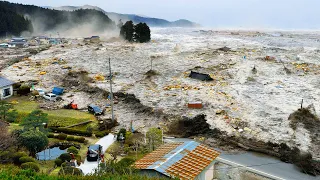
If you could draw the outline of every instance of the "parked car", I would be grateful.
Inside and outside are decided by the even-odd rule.
[[[38,88],[34,89],[39,93],[40,96],[44,96],[45,95],[45,91],[42,89]]]
[[[102,109],[99,107],[95,105],[89,105],[88,107],[88,111],[93,114],[96,115],[102,115],[103,113]]]
[[[43,97],[48,100],[52,101],[56,101],[57,99],[57,95],[50,93],[46,94],[43,96]]]
[[[100,156],[102,152],[102,146],[98,144],[93,144],[95,145],[91,145],[88,147],[87,156],[87,161],[96,161],[101,158],[100,157]]]

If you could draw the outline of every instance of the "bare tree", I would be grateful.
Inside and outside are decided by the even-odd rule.
[[[16,139],[9,134],[7,127],[3,122],[2,124],[0,119],[0,163],[8,163],[12,161],[10,154],[15,150],[13,148],[16,144]]]
[[[130,135],[130,139],[127,140],[130,141],[132,144],[131,149],[132,147],[133,151],[135,151],[136,155],[136,159],[137,157],[138,151],[140,147],[144,144],[144,135],[140,133],[137,133],[133,134],[131,137]]]
[[[16,141],[15,138],[12,137],[8,131],[8,129],[6,125],[0,125],[0,151],[5,151],[7,150],[14,145]]]
[[[112,161],[115,161],[117,159],[117,155],[118,157],[121,153],[121,148],[119,143],[116,142],[114,143],[108,148],[106,152],[113,158]]]

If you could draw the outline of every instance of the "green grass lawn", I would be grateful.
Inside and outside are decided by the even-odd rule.
[[[53,170],[50,174],[52,176],[58,176],[58,174],[61,168],[59,167],[57,167],[57,168]]]
[[[62,127],[71,125],[90,120],[95,120],[95,119],[94,115],[88,113],[75,110],[61,109],[57,110],[43,110],[43,112],[48,114],[49,123],[49,127],[51,125],[63,126]],[[10,98],[8,101],[10,102],[15,101],[19,103],[15,104],[14,103],[14,107],[17,111],[19,113],[17,122],[21,122],[21,120],[31,112],[34,110],[39,109],[39,105],[36,101],[31,101],[25,96],[18,97],[17,95],[16,97]]]
[[[46,161],[37,161],[38,165],[39,163],[40,168],[40,172],[46,174],[48,174],[51,169],[54,168],[55,165],[54,160],[50,160]]]
[[[90,126],[94,128],[96,128],[98,125],[98,121],[93,121],[93,122],[83,125],[75,126],[70,128],[70,129],[79,130],[86,131],[88,126]]]
[[[142,158],[147,154],[145,153],[141,153],[143,152],[139,151],[138,150],[137,155],[135,151],[129,151],[128,155],[124,157],[132,158],[130,159],[138,160]]]
[[[16,123],[10,123],[10,127],[9,125],[8,128],[9,132],[13,132],[11,131],[22,129],[23,127]]]

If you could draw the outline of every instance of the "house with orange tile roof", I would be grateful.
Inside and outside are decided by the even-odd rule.
[[[215,160],[219,155],[221,153],[213,149],[197,142],[193,141],[186,142],[181,142],[164,144],[154,151],[148,154],[141,159],[135,162],[134,167],[141,170],[141,173],[145,174],[149,176],[167,177],[171,177],[178,178],[182,180],[209,180],[213,179],[214,175],[214,168]]]

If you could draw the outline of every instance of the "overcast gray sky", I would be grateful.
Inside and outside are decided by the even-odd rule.
[[[219,28],[271,28],[294,29],[320,29],[320,21],[315,17],[320,17],[320,0],[67,0],[52,0],[48,1],[40,0],[12,0],[9,2],[13,2],[27,4],[32,4],[40,6],[67,6],[65,5],[79,6],[87,4],[97,6],[107,11],[113,12],[144,15],[151,17],[155,17],[170,20],[187,19],[199,23],[204,26]]]

